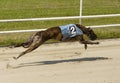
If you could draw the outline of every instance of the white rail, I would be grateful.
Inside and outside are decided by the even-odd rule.
[[[116,27],[120,26],[120,24],[109,24],[107,25],[102,25],[90,26],[85,26],[88,27],[95,28],[99,28],[112,27]]]
[[[31,30],[19,30],[7,31],[0,31],[0,35],[1,34],[13,33],[17,33],[28,32],[35,32],[45,30],[47,29],[33,29]],[[120,26],[120,24],[111,24],[107,25],[103,25],[93,26],[85,26],[87,27],[96,28],[109,27],[113,27]]]
[[[0,20],[0,22],[18,22],[31,21],[42,21],[45,20],[43,21],[48,20],[57,20],[70,19],[74,19],[85,18],[83,19],[88,18],[99,18],[112,17],[116,17],[120,16],[120,14],[108,14],[106,15],[97,15],[83,16],[75,16],[61,17],[56,17],[42,18],[33,18],[19,19],[12,19]]]
[[[32,29],[30,30],[18,30],[6,31],[0,31],[0,34],[4,34],[11,33],[18,33],[29,32],[33,32],[45,30],[47,29]]]

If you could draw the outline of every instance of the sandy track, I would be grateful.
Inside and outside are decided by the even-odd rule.
[[[8,48],[0,48],[0,83],[120,83],[120,39],[111,39],[109,40],[97,40],[101,42],[101,44],[100,45],[96,45],[88,46],[88,50],[85,51],[82,45],[76,42],[74,43],[65,43],[49,44],[45,44],[40,47],[36,50],[35,51],[28,54],[16,61],[11,58],[14,56],[16,56],[25,49],[21,48],[16,48],[12,49]],[[11,69],[10,66],[7,70],[6,66],[8,63],[13,67]]]

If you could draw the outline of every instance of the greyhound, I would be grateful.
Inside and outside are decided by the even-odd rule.
[[[68,24],[63,26],[59,26],[48,28],[48,29],[43,31],[39,31],[32,35],[26,42],[19,44],[14,45],[14,47],[18,47],[23,46],[25,48],[29,48],[23,52],[18,56],[17,57],[13,57],[14,59],[18,59],[19,58],[27,53],[28,53],[34,50],[44,43],[46,41],[50,39],[55,39],[59,41],[79,41],[82,45],[83,43],[86,50],[87,48],[87,44],[99,44],[99,42],[91,42],[94,40],[98,39],[97,38],[97,36],[94,32],[90,27],[88,28],[80,24]],[[83,35],[87,35],[87,37],[91,40],[93,40],[91,41],[87,41],[84,39]]]

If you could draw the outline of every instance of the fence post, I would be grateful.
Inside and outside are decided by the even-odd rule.
[[[79,15],[80,13],[80,18],[79,23],[82,24],[82,0],[80,0],[80,11]]]

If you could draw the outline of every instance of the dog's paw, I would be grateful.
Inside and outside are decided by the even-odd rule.
[[[85,51],[87,48],[87,44],[84,44]]]
[[[17,60],[17,57],[13,57],[14,60]]]
[[[95,44],[100,44],[100,42],[96,42]]]

